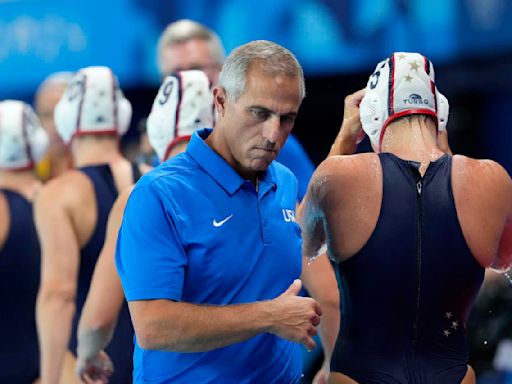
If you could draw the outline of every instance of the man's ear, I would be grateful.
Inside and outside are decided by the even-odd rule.
[[[227,97],[225,90],[225,89],[219,86],[215,86],[213,89],[213,99],[214,103],[218,116],[224,116],[225,112]]]

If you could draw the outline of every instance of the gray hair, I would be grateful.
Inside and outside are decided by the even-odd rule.
[[[300,64],[294,55],[287,49],[273,42],[264,40],[258,40],[250,42],[235,49],[228,57],[222,68],[219,78],[219,84],[225,91],[229,101],[235,102],[245,90],[246,77],[248,69],[252,63],[256,62],[261,65],[262,70],[266,73],[273,75],[282,74],[292,77],[298,77],[301,95],[302,100],[305,96],[305,84],[303,70]]]
[[[162,51],[166,47],[176,45],[195,39],[206,41],[208,43],[210,53],[214,61],[220,65],[223,63],[225,56],[225,52],[219,37],[214,31],[202,24],[188,19],[183,19],[174,22],[168,25],[161,35],[158,42],[158,61],[159,71],[163,73]]]

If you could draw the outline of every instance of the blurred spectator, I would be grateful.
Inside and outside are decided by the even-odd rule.
[[[71,158],[69,152],[56,130],[54,119],[54,109],[65,90],[68,83],[73,76],[73,72],[58,72],[48,76],[40,85],[37,90],[34,103],[36,112],[43,126],[49,134],[50,140],[50,147],[47,154],[37,165],[36,169],[39,178],[44,181],[57,176],[71,167]]]

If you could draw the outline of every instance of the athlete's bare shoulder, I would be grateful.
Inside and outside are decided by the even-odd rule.
[[[314,174],[315,178],[328,177],[338,179],[342,179],[356,177],[362,172],[365,173],[375,166],[379,166],[378,156],[374,153],[365,153],[361,154],[347,155],[335,156],[331,156],[326,159],[319,165]]]
[[[316,170],[311,180],[311,187],[324,192],[333,189],[338,191],[343,190],[363,187],[373,180],[373,176],[377,176],[381,174],[381,166],[377,154],[373,153],[363,153],[360,154],[336,156],[332,156],[323,161]]]
[[[460,155],[453,155],[453,166],[452,177],[456,183],[458,181],[464,183],[466,190],[473,190],[477,193],[488,193],[493,199],[502,198],[510,201],[512,194],[512,181],[506,170],[498,163],[492,160],[484,159],[476,159]]]
[[[46,183],[41,190],[37,198],[39,202],[43,201],[49,204],[56,204],[65,206],[69,208],[76,204],[82,204],[93,195],[94,191],[90,179],[83,173],[77,170],[69,170]]]

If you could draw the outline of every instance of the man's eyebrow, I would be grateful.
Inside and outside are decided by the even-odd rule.
[[[268,112],[272,114],[276,114],[274,111],[266,107],[258,105],[252,105],[254,106],[249,106],[245,109],[250,110],[258,110]],[[282,116],[297,116],[298,112],[292,112],[294,111],[279,115]]]
[[[273,112],[272,110],[266,107],[258,105],[252,105],[247,107],[248,110],[254,110],[256,109],[264,111]]]

